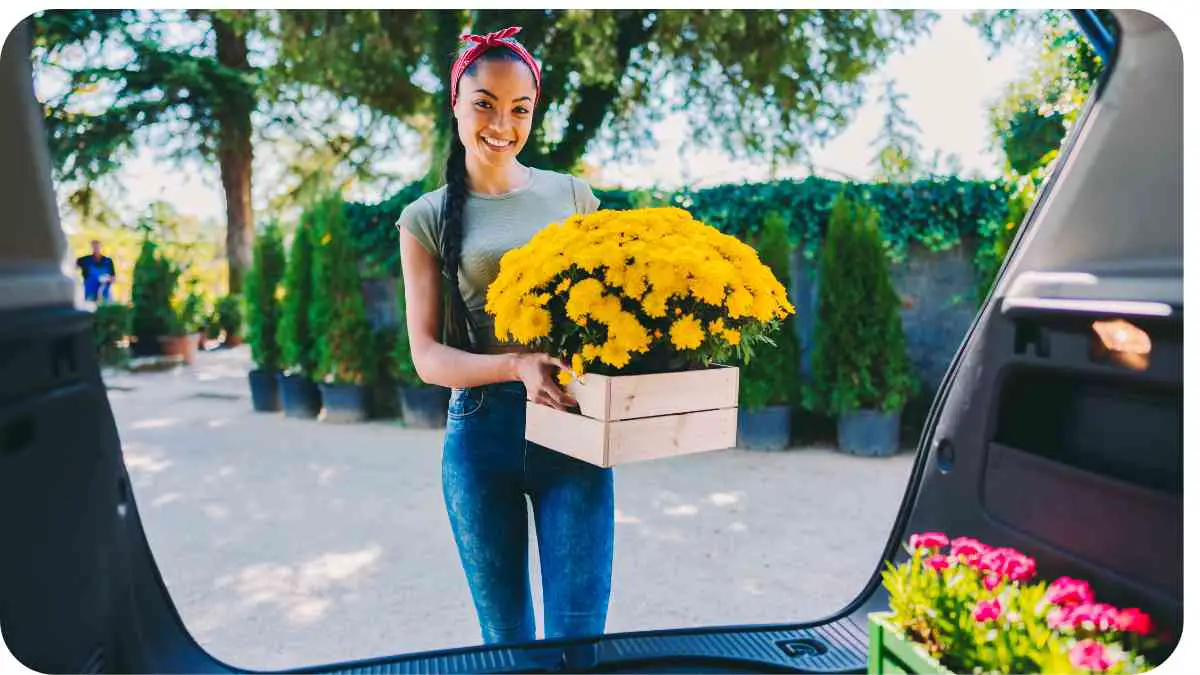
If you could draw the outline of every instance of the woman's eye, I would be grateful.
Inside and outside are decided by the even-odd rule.
[[[480,108],[487,109],[491,107],[490,103],[481,99],[480,101],[476,101],[476,106]]]
[[[528,114],[529,110],[522,106],[517,107],[513,110],[517,114],[522,114],[520,115]]]

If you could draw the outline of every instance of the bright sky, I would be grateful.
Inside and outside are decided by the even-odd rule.
[[[875,154],[870,144],[882,124],[883,108],[877,102],[885,79],[894,79],[899,93],[907,94],[906,111],[920,128],[919,139],[927,159],[935,150],[959,156],[964,174],[998,175],[999,157],[990,150],[986,115],[991,102],[1001,94],[1004,85],[1018,77],[1026,55],[1008,47],[989,60],[989,48],[966,22],[964,12],[944,11],[929,35],[907,50],[893,56],[873,81],[875,85],[850,126],[838,137],[813,154],[818,173],[866,178],[872,173],[871,161]],[[645,152],[635,162],[613,163],[589,154],[594,164],[601,165],[603,181],[628,187],[659,186],[675,189],[687,181],[694,185],[768,179],[767,168],[763,163],[733,162],[721,152],[694,152],[688,156],[687,167],[681,165],[678,148],[687,129],[682,116],[666,118],[655,131],[659,149]],[[172,202],[181,213],[223,221],[223,201],[216,167],[194,165],[184,172],[156,160],[151,152],[145,148],[120,172],[119,179],[128,191],[128,203],[136,209],[157,198]],[[424,168],[412,159],[396,161],[396,167],[416,175]],[[805,168],[781,168],[779,177],[806,175]],[[379,194],[373,201],[387,197]]]

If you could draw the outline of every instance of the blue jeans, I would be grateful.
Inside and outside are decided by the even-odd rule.
[[[611,590],[614,526],[614,497],[612,469],[601,468],[524,440],[526,394],[523,384],[510,382],[452,391],[442,463],[443,491],[448,515],[486,645],[536,640],[528,556],[529,547],[526,494],[532,503],[542,573],[545,638],[601,635],[604,630]]]

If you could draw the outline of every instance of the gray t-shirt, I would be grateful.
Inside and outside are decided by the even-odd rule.
[[[464,208],[462,251],[459,274],[459,287],[478,334],[473,336],[475,345],[481,349],[501,345],[494,335],[494,320],[485,310],[487,288],[498,275],[500,258],[508,251],[526,244],[539,230],[552,223],[560,223],[574,213],[589,214],[599,209],[599,201],[586,183],[572,176],[533,168],[531,178],[523,187],[503,195],[487,195],[470,192]],[[443,187],[423,195],[404,209],[395,225],[410,232],[426,250],[439,260],[443,234],[439,218],[445,191]]]

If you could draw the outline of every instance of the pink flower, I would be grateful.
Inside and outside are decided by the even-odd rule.
[[[1090,603],[1075,606],[1071,613],[1071,622],[1073,627],[1102,632],[1107,632],[1117,628],[1119,613],[1116,607],[1105,603]]]
[[[991,548],[975,539],[968,537],[958,537],[950,542],[951,550],[951,556],[969,565],[974,566],[978,563],[982,555],[991,550]]]
[[[1057,579],[1050,585],[1046,595],[1046,600],[1054,605],[1069,606],[1091,603],[1094,599],[1092,590],[1086,581],[1069,578],[1064,576]]]
[[[1011,554],[1018,552],[1014,549],[1010,548],[994,548],[982,555],[979,562],[979,569],[991,572],[1001,573],[1005,562]]]
[[[1116,626],[1118,630],[1130,632],[1143,636],[1149,635],[1152,627],[1152,623],[1149,615],[1136,608],[1128,608],[1119,611],[1116,618]]]
[[[1036,563],[1034,559],[1021,553],[1014,553],[1007,558],[1004,563],[1001,571],[1004,575],[1017,582],[1028,582],[1032,580],[1036,573]]]
[[[977,605],[973,614],[975,621],[980,623],[995,620],[1001,615],[1002,611],[1001,603],[996,599],[980,601]]]
[[[994,590],[1001,582],[1001,577],[993,573],[985,575],[983,582],[985,588],[990,591]]]
[[[1047,623],[1050,628],[1058,630],[1064,629],[1069,630],[1075,628],[1073,607],[1056,606],[1051,609],[1047,616]]]
[[[941,571],[947,569],[951,566],[951,560],[943,555],[934,555],[924,561],[924,565],[928,568],[937,571]]]
[[[910,536],[909,545],[911,549],[925,548],[938,550],[950,542],[945,534],[937,532],[928,532],[926,533],[915,533]]]
[[[1090,639],[1086,639],[1078,642],[1070,648],[1069,657],[1072,665],[1078,668],[1101,672],[1106,671],[1114,664],[1115,660],[1104,645]]]
[[[1036,572],[1036,563],[1033,558],[1027,556],[1012,548],[996,548],[982,555],[978,565],[980,569],[998,574],[1018,582],[1026,582],[1032,580]]]

